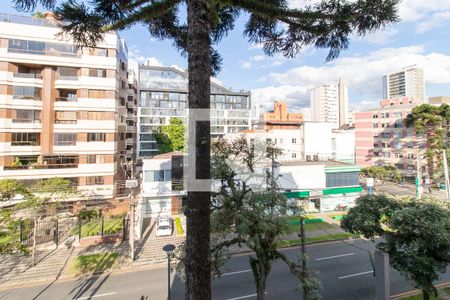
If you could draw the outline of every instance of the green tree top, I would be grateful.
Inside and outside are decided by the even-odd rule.
[[[445,273],[447,267],[450,262],[450,205],[446,202],[428,199],[417,200],[411,199],[396,199],[385,195],[380,196],[369,195],[358,198],[355,207],[351,208],[341,222],[341,227],[348,232],[362,234],[366,237],[374,240],[378,237],[384,238],[376,244],[379,249],[389,254],[391,265],[400,272],[418,288],[424,292],[424,299],[429,298],[429,294],[437,295],[437,290],[433,284],[439,277],[439,273]]]
[[[183,151],[185,143],[185,136],[184,138],[185,127],[181,118],[171,117],[169,121],[169,125],[165,125],[158,128],[158,131],[155,136],[157,142],[159,146],[160,153],[165,153],[175,151]]]

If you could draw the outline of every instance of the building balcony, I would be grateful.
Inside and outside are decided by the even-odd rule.
[[[74,168],[78,168],[78,164],[76,163],[70,164],[33,164],[29,165],[13,166],[4,166],[3,168],[5,171],[10,170],[24,170],[43,169],[57,169]]]
[[[77,102],[77,97],[56,97],[55,100],[57,102]]]
[[[27,78],[38,79],[42,79],[42,76],[40,74],[34,73],[13,73],[13,77],[16,78]]]

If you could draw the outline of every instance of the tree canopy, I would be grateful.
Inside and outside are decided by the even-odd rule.
[[[169,118],[169,125],[164,125],[159,127],[155,137],[158,144],[160,153],[165,153],[175,151],[184,151],[185,139],[184,133],[185,131],[185,127],[182,119],[174,117]]]
[[[215,46],[234,29],[234,24],[241,13],[247,13],[249,17],[243,33],[249,42],[262,44],[264,51],[268,56],[280,52],[287,57],[293,57],[309,44],[317,48],[329,49],[327,60],[336,58],[341,50],[348,49],[349,37],[352,33],[362,36],[398,21],[398,0],[327,0],[300,8],[290,8],[288,0],[267,0],[263,1],[247,0],[202,0],[208,8],[207,20],[211,35],[211,69],[214,74],[220,70],[221,58]],[[78,45],[93,47],[102,39],[102,34],[110,30],[119,30],[126,29],[135,24],[140,23],[147,27],[152,35],[158,38],[171,40],[174,47],[184,55],[188,55],[188,25],[181,17],[179,12],[185,4],[189,5],[193,1],[179,0],[122,0],[118,1],[92,0],[88,6],[84,1],[62,1],[58,6],[56,0],[13,0],[17,9],[23,11],[29,11],[35,9],[38,3],[48,9],[54,10],[62,24],[63,31],[70,34]]]
[[[412,199],[397,199],[383,195],[379,196],[369,195],[357,198],[355,207],[351,208],[341,222],[341,228],[352,233],[362,234],[366,237],[374,240],[378,237],[382,237],[377,243],[377,248],[389,254],[391,265],[400,272],[418,288],[422,290],[426,297],[430,294],[437,295],[437,291],[433,283],[439,278],[439,274],[445,273],[450,260],[450,205],[446,202],[429,199],[416,200]]]
[[[438,179],[442,176],[442,150],[448,148],[448,140],[450,117],[450,106],[446,104],[442,104],[441,106],[435,106],[428,104],[423,104],[413,108],[404,121],[406,126],[414,129],[418,137],[424,137],[425,141],[420,141],[426,147],[424,154],[428,161],[428,170],[431,178]]]
[[[367,177],[373,178],[379,180],[383,182],[388,181],[396,183],[400,182],[402,180],[402,176],[399,170],[393,166],[370,166],[361,169],[361,174],[362,174]]]

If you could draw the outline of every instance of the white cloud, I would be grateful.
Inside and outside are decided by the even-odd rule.
[[[252,65],[251,62],[247,61],[243,62],[245,61],[241,62],[241,68],[246,69],[251,69]]]
[[[143,63],[153,66],[163,66],[163,64],[155,57],[146,57],[140,53],[140,52],[137,48],[137,46],[130,46],[128,52],[128,61],[129,67],[135,69],[133,70],[137,70],[138,64],[145,64]]]
[[[416,27],[416,31],[419,33],[424,33],[436,27],[439,27],[444,25],[450,22],[450,11],[446,11],[442,12],[434,13],[430,18],[423,22],[419,23]]]
[[[309,102],[309,92],[308,88],[300,86],[294,85],[283,85],[279,86],[268,86],[263,88],[253,89],[251,90],[252,100],[252,105],[262,105],[266,110],[273,109],[273,101],[277,100],[286,101],[288,106],[289,111],[304,112],[308,110],[310,105]]]
[[[371,44],[382,45],[386,44],[392,41],[394,37],[398,34],[399,30],[392,28],[388,28],[390,29],[381,30],[371,33],[368,34],[363,37],[357,37],[360,39],[366,42]]]
[[[364,55],[344,56],[330,63],[320,66],[303,66],[290,69],[285,72],[273,73],[264,76],[264,82],[270,82],[270,86],[263,88],[252,90],[252,98],[257,103],[265,104],[275,100],[286,100],[291,108],[298,109],[309,105],[309,89],[322,84],[335,82],[339,78],[343,78],[349,81],[349,88],[356,99],[351,99],[351,109],[358,109],[376,107],[382,96],[382,75],[415,64],[424,68],[426,84],[450,84],[450,55],[433,52],[427,54],[423,45],[416,45],[402,48],[384,48]]]
[[[450,55],[446,55],[441,53],[431,53],[425,54],[425,48],[421,45],[398,48],[386,48],[371,52],[363,56],[344,56],[331,63],[326,64],[320,67],[303,66],[291,69],[283,73],[272,73],[268,75],[274,82],[282,85],[293,84],[310,87],[319,85],[323,83],[334,82],[339,76],[348,80],[352,89],[355,89],[361,93],[372,93],[381,95],[381,76],[386,73],[414,64],[424,67],[425,73],[425,79],[428,84],[435,84],[450,83]]]

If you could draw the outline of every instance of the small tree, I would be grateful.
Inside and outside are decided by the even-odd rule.
[[[184,134],[185,128],[182,119],[174,117],[169,118],[169,125],[165,125],[158,128],[158,132],[155,136],[157,142],[159,146],[159,152],[164,153],[175,151],[183,151],[185,143]]]
[[[450,207],[448,203],[427,199],[422,200],[404,199],[400,200],[385,196],[368,195],[357,199],[355,207],[350,209],[348,213],[341,222],[341,226],[344,230],[354,233],[362,234],[367,238],[374,240],[378,237],[383,237],[382,241],[377,243],[377,248],[389,254],[391,265],[400,272],[418,288],[422,290],[425,300],[429,299],[431,294],[437,296],[437,291],[432,282],[438,279],[440,273],[445,273],[447,266],[450,262]]]
[[[370,166],[361,169],[361,174],[362,174],[367,177],[373,178],[380,181],[383,185],[386,181],[388,181],[396,183],[401,182],[402,178],[402,176],[399,170],[393,166]]]
[[[257,300],[265,299],[266,283],[273,262],[279,259],[285,262],[291,271],[302,284],[303,289],[309,299],[319,298],[318,292],[319,282],[311,271],[302,269],[301,261],[306,257],[300,257],[298,263],[292,262],[282,253],[278,251],[277,246],[280,236],[288,226],[288,222],[284,215],[289,210],[298,214],[301,210],[297,202],[286,198],[279,191],[275,176],[269,166],[264,173],[260,166],[273,162],[281,152],[268,143],[263,151],[258,153],[258,147],[253,144],[249,144],[242,138],[229,142],[222,140],[213,143],[213,178],[220,183],[219,193],[214,193],[211,220],[211,228],[216,237],[212,249],[213,265],[220,276],[220,267],[225,259],[229,257],[228,248],[233,245],[245,245],[255,253],[248,258],[252,270],[257,292]]]

